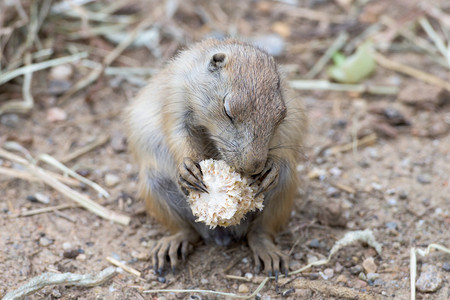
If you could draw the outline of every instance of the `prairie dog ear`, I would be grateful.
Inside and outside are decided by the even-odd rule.
[[[225,66],[226,60],[226,55],[223,53],[217,53],[213,55],[209,63],[208,69],[211,71],[216,71]]]

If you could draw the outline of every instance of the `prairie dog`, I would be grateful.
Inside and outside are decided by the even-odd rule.
[[[173,270],[179,265],[178,253],[185,259],[189,244],[195,243],[201,238],[224,246],[246,238],[253,253],[257,272],[263,265],[266,272],[277,275],[288,270],[288,257],[274,245],[275,234],[286,224],[290,215],[298,183],[296,169],[306,127],[306,119],[301,101],[289,95],[274,59],[262,50],[251,45],[234,39],[224,41],[208,40],[196,44],[180,53],[140,91],[127,113],[129,147],[140,168],[139,179],[140,195],[145,201],[148,213],[170,230],[172,235],[161,239],[152,251],[153,267],[161,273],[168,257]],[[210,158],[223,160],[239,172],[252,176],[264,195],[264,210],[247,214],[239,225],[211,229],[203,223],[196,223],[185,196],[190,190],[205,191],[198,162]]]

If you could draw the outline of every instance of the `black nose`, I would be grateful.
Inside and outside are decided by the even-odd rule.
[[[249,170],[247,170],[247,173],[250,175],[256,175],[262,172],[264,168],[265,164],[265,161],[261,160],[257,160],[253,162],[249,165]]]

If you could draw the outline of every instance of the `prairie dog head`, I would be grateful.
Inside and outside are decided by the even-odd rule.
[[[193,126],[198,126],[209,140],[209,145],[214,145],[218,156],[238,171],[250,175],[259,174],[265,166],[269,153],[269,145],[277,127],[285,117],[287,112],[283,96],[281,78],[274,59],[263,51],[252,46],[242,43],[232,43],[220,45],[198,52],[200,64],[195,64],[195,68],[191,74],[186,74],[188,94],[188,108],[191,113]]]

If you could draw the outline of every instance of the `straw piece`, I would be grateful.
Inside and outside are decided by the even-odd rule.
[[[3,157],[20,164],[24,165],[28,170],[32,174],[42,179],[43,182],[57,190],[61,193],[90,211],[101,217],[118,223],[124,225],[128,225],[130,221],[130,217],[125,215],[116,213],[107,209],[78,192],[72,189],[55,178],[49,175],[46,171],[22,158],[1,148],[0,149],[0,157]]]
[[[8,81],[17,77],[25,74],[30,73],[60,65],[77,61],[88,56],[87,52],[80,52],[82,53],[77,53],[73,55],[46,61],[39,63],[33,64],[26,66],[13,70],[6,72],[0,74],[0,85]]]
[[[332,83],[326,80],[292,80],[288,83],[293,89],[302,90],[323,90],[344,92],[348,92],[365,93],[381,95],[395,95],[399,93],[399,88],[395,86],[385,86],[358,84],[344,84]]]
[[[110,139],[109,135],[102,135],[96,139],[92,142],[68,155],[61,159],[61,163],[66,163],[71,161],[79,157],[104,144]]]
[[[435,86],[443,88],[450,92],[450,83],[435,76],[424,72],[420,70],[402,64],[389,59],[379,53],[374,52],[374,57],[378,64],[385,68],[393,70],[410,76]]]
[[[104,283],[109,280],[117,274],[116,268],[112,267],[108,267],[99,273],[94,275],[90,274],[86,274],[64,273],[60,274],[47,272],[33,278],[29,282],[15,290],[8,293],[1,299],[6,300],[10,300],[23,299],[27,296],[32,294],[45,287],[51,285],[69,285],[93,287]]]
[[[46,154],[41,154],[38,158],[38,159],[47,163],[57,168],[67,174],[75,178],[96,190],[100,195],[106,198],[110,197],[109,196],[109,193],[99,185],[96,183],[80,175],[63,164],[51,156]]]

